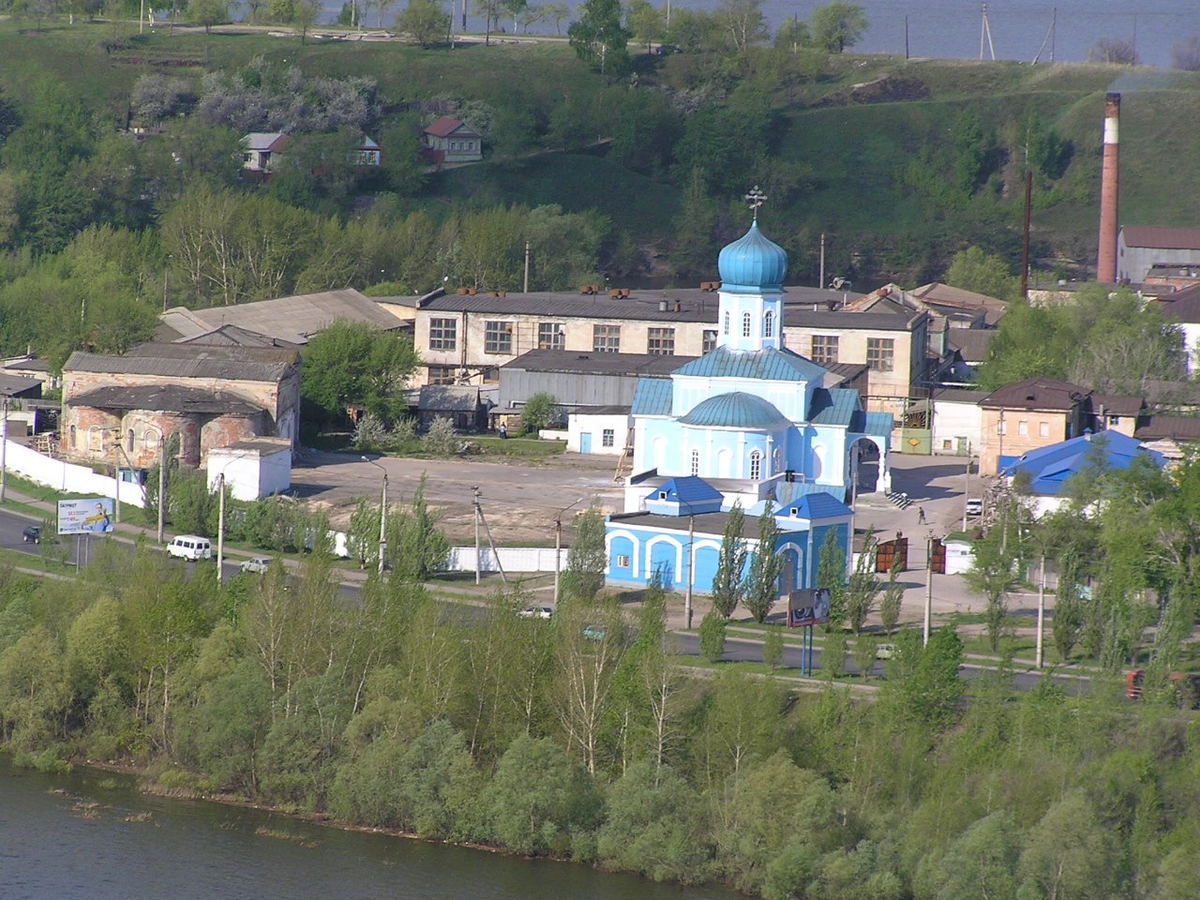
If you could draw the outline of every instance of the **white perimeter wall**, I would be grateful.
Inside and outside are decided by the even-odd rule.
[[[98,474],[88,467],[63,462],[41,454],[14,441],[6,441],[5,462],[7,470],[18,474],[34,482],[65,492],[116,498],[118,482],[113,478]],[[131,482],[119,482],[120,503],[138,507],[144,507],[144,491],[142,486]]]
[[[505,572],[553,572],[555,568],[555,548],[497,548],[499,562]],[[450,551],[447,564],[447,571],[476,571],[476,551],[474,547],[453,547]],[[497,559],[490,548],[481,548],[481,571],[486,572],[498,572]],[[562,548],[561,553],[561,568],[565,571],[567,560],[567,548]]]

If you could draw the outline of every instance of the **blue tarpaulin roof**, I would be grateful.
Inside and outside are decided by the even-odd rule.
[[[1095,434],[1088,433],[1075,438],[1031,451],[1006,464],[1002,462],[1001,475],[1012,476],[1022,472],[1029,474],[1032,493],[1045,496],[1054,496],[1061,493],[1063,486],[1070,477],[1089,468],[1096,467],[1126,470],[1138,456],[1144,454],[1159,467],[1166,463],[1163,454],[1148,449],[1136,439],[1114,431]]]

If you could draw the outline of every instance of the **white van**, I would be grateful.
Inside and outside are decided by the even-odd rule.
[[[190,535],[182,535],[173,539],[167,546],[167,551],[170,556],[191,560],[211,559],[211,544],[208,538]]]

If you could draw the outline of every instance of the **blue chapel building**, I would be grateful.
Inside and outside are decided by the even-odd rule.
[[[624,511],[607,519],[608,582],[615,585],[647,585],[657,574],[669,589],[710,593],[729,511],[737,503],[746,511],[745,537],[751,554],[757,551],[758,518],[770,508],[781,532],[776,548],[785,558],[779,593],[815,587],[821,546],[832,529],[850,561],[854,494],[860,450],[868,443],[879,458],[878,489],[889,490],[891,413],[866,412],[857,390],[825,386],[827,370],[783,346],[784,281],[787,271],[787,253],[761,233],[756,219],[744,236],[721,250],[717,347],[671,373],[670,378],[642,378],[633,399],[633,466],[625,484]]]

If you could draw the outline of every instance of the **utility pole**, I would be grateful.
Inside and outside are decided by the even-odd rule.
[[[826,288],[825,281],[825,259],[826,235],[822,232],[820,236],[819,277],[819,282],[818,287],[822,289]]]
[[[931,625],[933,567],[933,534],[931,530],[927,538],[927,589],[924,610],[923,639],[923,645],[927,645],[930,639]]]
[[[685,616],[686,628],[691,630],[693,622],[693,592],[695,556],[694,551],[694,515],[689,508],[688,564],[688,578],[685,599]]]
[[[478,486],[473,486],[474,504],[474,532],[476,557],[475,578],[475,582],[478,586],[481,582],[481,546],[480,521],[481,509],[479,500],[480,496],[480,490]]]
[[[9,398],[5,397],[3,400],[3,419],[0,425],[0,502],[4,501],[6,493],[6,482],[7,478],[6,463],[6,449],[8,434]]]
[[[530,275],[531,249],[531,243],[526,241],[525,246],[524,269],[524,293],[529,293]]]
[[[218,583],[223,583],[224,544],[225,522],[225,477],[223,471],[218,474],[217,487],[219,498],[219,520],[217,550]]]
[[[555,572],[553,598],[556,608],[560,597],[561,557],[562,516],[566,512],[582,502],[586,498],[581,497],[568,506],[559,511],[555,518]],[[477,555],[478,553],[478,532],[477,534]]]
[[[972,458],[968,453],[965,474],[964,501],[962,523],[962,529],[964,533],[967,531],[967,508],[970,498],[970,488],[969,488]]]
[[[1021,299],[1028,299],[1028,283],[1030,267],[1030,233],[1032,178],[1032,169],[1027,168],[1025,175],[1025,181],[1023,243],[1021,286]]]
[[[387,534],[386,530],[387,508],[388,473],[384,470],[383,475],[380,518],[379,557],[378,573],[382,576],[385,570],[387,544]]]
[[[160,437],[160,467],[158,493],[157,526],[157,541],[161,544],[164,540],[164,534],[166,499],[165,491],[166,485],[166,440],[165,435]]]
[[[1039,669],[1043,668],[1044,662],[1044,631],[1045,591],[1046,584],[1045,575],[1045,552],[1043,551],[1040,557],[1040,580],[1038,600],[1036,649],[1035,658],[1035,667]]]
[[[120,480],[120,444],[121,436],[119,430],[115,434],[115,438],[113,447],[114,451],[114,488],[115,510],[115,521],[118,525],[121,521]]]

